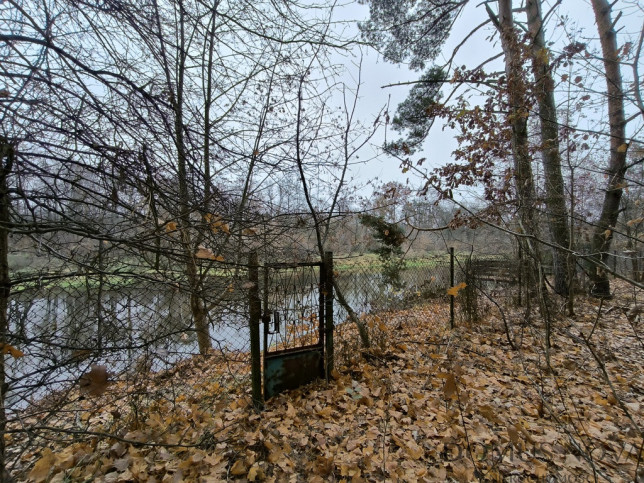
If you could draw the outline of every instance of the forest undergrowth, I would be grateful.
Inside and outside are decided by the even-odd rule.
[[[321,381],[270,399],[261,413],[253,411],[246,383],[231,391],[211,381],[230,368],[215,363],[215,358],[199,356],[181,363],[171,374],[156,374],[142,381],[138,409],[124,399],[109,399],[109,394],[121,391],[119,380],[110,383],[104,396],[83,398],[77,434],[68,434],[67,442],[43,441],[39,448],[22,455],[23,470],[29,481],[166,482],[191,481],[347,481],[644,481],[642,454],[644,418],[644,363],[643,328],[636,318],[627,318],[618,301],[578,300],[575,317],[556,317],[549,364],[544,356],[543,328],[535,315],[529,321],[523,308],[508,309],[505,314],[516,350],[511,347],[498,314],[492,308],[476,323],[459,322],[454,330],[448,328],[448,310],[444,304],[427,304],[408,310],[364,316],[373,334],[373,348],[360,351],[353,325],[341,324],[336,331],[336,368],[329,383]],[[182,394],[177,378],[191,390]]]

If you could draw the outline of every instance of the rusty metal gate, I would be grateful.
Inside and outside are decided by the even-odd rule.
[[[286,390],[293,389],[319,378],[327,377],[332,367],[333,295],[332,255],[328,253],[323,262],[289,263],[267,263],[261,269],[261,297],[261,322],[263,326],[263,338],[262,342],[263,354],[263,399],[268,399],[277,394]]]

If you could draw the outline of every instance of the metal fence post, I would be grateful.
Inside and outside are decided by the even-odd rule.
[[[261,364],[260,334],[259,327],[261,316],[261,301],[259,295],[259,273],[258,269],[259,265],[257,252],[250,252],[249,259],[249,302],[251,363],[252,399],[254,408],[260,411],[263,407]]]
[[[327,382],[334,368],[334,342],[333,333],[334,329],[333,312],[333,288],[334,284],[333,263],[333,253],[330,251],[326,251],[324,257],[325,283],[324,291],[325,293],[325,351],[326,359],[325,373]]]
[[[454,247],[450,247],[449,252],[450,250],[450,287],[454,287],[455,283],[455,275],[454,270],[455,272],[454,253]],[[450,295],[450,328],[453,329],[454,327],[454,299],[455,299],[454,295]]]

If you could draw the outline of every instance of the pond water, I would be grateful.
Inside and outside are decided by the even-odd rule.
[[[25,356],[19,359],[7,358],[7,373],[9,385],[7,408],[23,407],[29,399],[41,397],[44,393],[72,383],[92,364],[105,364],[113,374],[124,373],[142,364],[153,371],[168,368],[177,361],[199,353],[187,294],[158,284],[141,287],[130,287],[101,291],[100,297],[95,289],[71,291],[59,289],[37,290],[13,296],[9,306],[10,343],[24,352]],[[319,303],[317,268],[304,275],[275,277],[270,297],[262,297],[271,310],[281,312],[280,330],[269,338],[269,346],[294,336],[286,329],[298,320],[302,324],[299,335],[316,329]],[[397,292],[382,284],[380,274],[361,271],[339,273],[337,281],[347,301],[358,314],[384,308],[432,284],[439,288],[447,285],[427,268],[406,269],[401,275],[406,289]],[[213,348],[226,353],[247,353],[249,348],[248,310],[245,297],[237,297],[217,305],[208,313]],[[346,313],[336,300],[334,304],[334,320],[339,323],[346,319]]]

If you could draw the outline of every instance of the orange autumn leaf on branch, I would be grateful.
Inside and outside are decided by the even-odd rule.
[[[465,288],[468,285],[464,282],[462,282],[454,286],[447,289],[447,294],[451,296],[455,296],[458,295],[459,291]]]
[[[13,358],[17,359],[24,356],[25,355],[23,352],[11,345],[6,343],[0,343],[0,349],[2,352],[2,354],[8,354],[12,356]]]
[[[204,215],[204,219],[210,226],[211,231],[216,234],[220,231],[230,235],[230,229],[227,223],[223,221],[221,216],[216,214],[208,213]]]
[[[221,255],[215,255],[211,249],[206,247],[200,246],[195,253],[195,257],[202,259],[207,259],[222,262],[224,261],[224,257]]]

